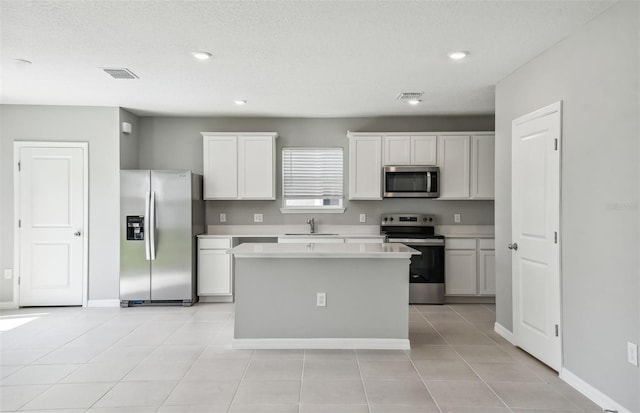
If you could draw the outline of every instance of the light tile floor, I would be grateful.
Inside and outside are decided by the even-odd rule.
[[[559,379],[555,373],[493,332],[495,309],[492,305],[409,306],[411,351],[332,350],[231,350],[234,311],[232,304],[199,304],[192,307],[84,308],[38,308],[3,311],[0,315],[0,406],[2,411],[37,412],[130,412],[187,413],[191,412],[268,413],[276,412],[307,413],[407,413],[411,412],[470,413],[563,413],[601,411],[598,407]]]

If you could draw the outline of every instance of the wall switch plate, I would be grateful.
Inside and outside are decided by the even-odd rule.
[[[360,214],[359,217],[359,222],[362,223],[366,223],[366,214]]]
[[[454,222],[456,223],[460,223],[461,221],[461,214],[457,213],[455,214],[454,215]]]
[[[637,367],[638,367],[638,351],[637,344],[629,342],[627,342],[627,354],[628,362],[633,365]]]
[[[263,222],[263,214],[259,213],[261,214],[254,214],[254,222],[257,223]]]
[[[219,222],[223,223],[226,222],[227,217],[226,214],[227,213],[220,213],[219,216]]]
[[[9,280],[12,279],[12,269],[4,269],[3,275],[4,273],[4,278],[5,280]]]
[[[318,292],[317,295],[317,301],[316,305],[319,307],[326,307],[326,292]]]

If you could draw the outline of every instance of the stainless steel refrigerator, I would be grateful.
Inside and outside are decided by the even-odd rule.
[[[121,227],[120,246],[120,296],[121,306],[160,304],[180,304],[189,306],[197,301],[196,288],[196,235],[204,233],[204,204],[202,198],[202,177],[187,170],[176,171],[168,170],[121,170],[120,175],[120,223]]]

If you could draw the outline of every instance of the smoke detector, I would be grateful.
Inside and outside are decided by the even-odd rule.
[[[116,79],[136,79],[139,77],[136,75],[128,69],[126,68],[102,68],[105,72],[113,78]]]

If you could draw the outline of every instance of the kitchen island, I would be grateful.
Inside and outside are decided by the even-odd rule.
[[[410,256],[420,252],[400,244],[330,244],[314,243],[304,244],[246,243],[231,249],[235,262],[235,311],[234,348],[269,349],[313,348],[334,349],[360,348],[373,349],[409,349],[408,328],[408,279]]]

